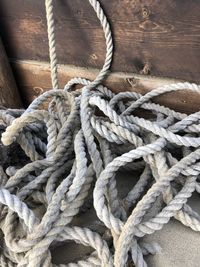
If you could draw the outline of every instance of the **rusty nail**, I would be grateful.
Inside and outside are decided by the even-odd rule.
[[[150,67],[149,63],[145,63],[144,67],[143,68],[140,72],[140,74],[145,75],[149,75],[150,73]]]

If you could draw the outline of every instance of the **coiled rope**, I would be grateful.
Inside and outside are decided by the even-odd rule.
[[[161,229],[173,217],[196,232],[200,230],[200,216],[187,203],[193,192],[200,193],[200,131],[199,112],[187,115],[152,102],[153,97],[173,91],[188,90],[200,93],[200,86],[189,83],[177,83],[158,88],[143,96],[135,92],[123,92],[115,94],[105,87],[101,83],[109,71],[113,52],[112,36],[109,24],[98,0],[89,0],[102,26],[106,41],[106,58],[102,69],[94,81],[89,81],[83,78],[75,78],[68,82],[63,90],[58,89],[57,62],[55,43],[53,11],[53,0],[46,0],[46,6],[53,89],[46,92],[33,101],[26,110],[0,110],[1,127],[6,127],[1,140],[4,145],[18,144],[26,156],[19,159],[17,163],[4,162],[0,168],[0,215],[1,242],[0,253],[0,263],[1,267],[14,266],[20,267],[81,266],[112,266],[121,267],[134,263],[136,267],[147,267],[144,255],[157,253],[158,244],[147,244],[142,241],[143,237]],[[51,251],[56,245],[70,240],[91,247],[94,251],[91,255],[74,263],[64,263],[57,265],[52,262]],[[98,223],[104,224],[105,230],[104,235],[87,228],[76,226],[72,220],[82,212],[87,212],[87,207],[91,201],[91,192],[93,192],[92,204],[98,217]],[[136,174],[140,177],[124,198],[120,198],[116,175],[120,170],[129,170],[135,178]],[[152,114],[151,120],[135,116],[134,111],[140,108]],[[157,202],[161,203],[160,208],[153,213],[149,213]],[[77,84],[83,85],[81,90],[74,91],[70,90]],[[44,103],[48,103],[47,111],[41,108]]]

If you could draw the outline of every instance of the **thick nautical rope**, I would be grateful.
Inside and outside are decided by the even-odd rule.
[[[51,64],[51,75],[52,85],[54,89],[58,89],[59,88],[58,79],[58,66],[56,50],[55,30],[54,16],[53,13],[53,0],[45,0],[46,12],[47,24],[47,28],[49,44],[50,66]]]
[[[57,62],[55,43],[53,8],[53,0],[46,0],[47,24],[53,89],[46,92],[33,101],[26,110],[0,110],[1,129],[5,129],[1,139],[3,144],[2,153],[6,153],[11,149],[15,151],[5,157],[0,166],[0,241],[0,266],[32,267],[97,266],[111,266],[122,267],[134,263],[136,267],[147,266],[144,256],[148,254],[154,254],[160,249],[157,243],[147,244],[142,241],[144,237],[161,229],[173,217],[194,231],[200,231],[200,215],[191,208],[187,203],[193,192],[200,193],[199,177],[200,173],[200,125],[199,112],[188,115],[158,104],[153,103],[153,97],[174,91],[187,90],[195,92],[200,98],[200,88],[197,84],[183,83],[172,84],[155,89],[143,96],[135,92],[123,92],[116,94],[101,84],[109,70],[113,52],[112,37],[109,24],[98,0],[89,0],[99,19],[105,34],[106,44],[106,58],[102,69],[94,81],[88,81],[82,77],[73,79],[67,83],[64,89],[58,89]],[[66,242],[74,241],[85,246],[89,246],[95,251],[81,260],[77,254],[77,263],[62,262],[54,264],[51,254],[55,246]],[[134,185],[127,190],[126,194],[122,199],[118,180],[124,178],[124,171],[136,179]],[[77,224],[75,220],[92,209],[95,211],[98,218],[94,223],[85,222],[84,227]],[[149,119],[143,118],[140,110],[140,118],[134,114],[137,109],[149,111]],[[19,151],[24,157],[19,156],[17,162],[11,160]],[[82,85],[82,89],[77,91],[70,90],[77,84]],[[45,110],[41,107],[45,104],[49,107]]]

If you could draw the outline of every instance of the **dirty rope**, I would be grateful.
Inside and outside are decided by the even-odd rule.
[[[173,217],[196,232],[200,230],[200,216],[186,203],[194,191],[200,193],[200,135],[199,112],[187,115],[152,102],[153,97],[174,91],[187,90],[200,94],[200,88],[197,84],[185,83],[172,84],[158,88],[142,96],[135,92],[127,92],[113,93],[101,83],[109,71],[113,52],[113,43],[109,24],[98,0],[89,0],[102,26],[106,41],[106,57],[104,66],[95,80],[91,81],[81,78],[75,78],[68,82],[63,90],[58,88],[57,65],[52,0],[46,0],[46,6],[53,89],[46,92],[33,101],[26,110],[1,110],[0,114],[3,145],[12,147],[11,159],[18,152],[14,148],[25,153],[15,162],[5,161],[0,168],[0,238],[1,242],[0,253],[0,266],[36,267],[63,266],[112,266],[121,267],[133,264],[137,267],[147,267],[144,256],[156,253],[160,247],[156,244],[144,243],[143,237],[161,229]],[[77,260],[78,262],[54,264],[51,253],[56,247],[72,241],[92,248],[91,254]],[[125,171],[129,172],[135,182],[124,197],[119,196],[119,187],[117,183]],[[83,227],[75,220],[93,208],[97,216],[95,230],[86,220]],[[140,116],[147,112],[152,115],[150,119]],[[71,90],[77,84],[83,87],[75,91]],[[139,118],[134,112],[141,109]],[[2,151],[7,148],[2,146]]]

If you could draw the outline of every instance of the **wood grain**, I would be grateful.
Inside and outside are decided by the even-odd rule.
[[[12,73],[11,68],[9,64],[8,59],[3,46],[1,39],[0,40],[0,106],[3,106],[9,108],[17,108],[22,107],[22,104],[14,78]]]
[[[15,74],[20,84],[21,93],[24,97],[24,101],[27,105],[35,98],[42,93],[50,89],[51,89],[50,69],[48,63],[40,63],[32,61],[16,61],[12,62],[12,66],[15,72]],[[109,76],[105,82],[106,87],[107,86],[115,92],[126,91],[135,91],[144,94],[149,91],[159,86],[177,82],[181,80],[151,77],[152,76],[139,75],[131,73],[113,72]],[[190,93],[192,92],[175,92],[166,94],[155,98],[154,102],[162,104],[175,109],[175,110],[188,113],[199,111],[200,103],[200,94]],[[60,86],[62,89],[66,83],[71,79],[75,77],[80,77],[89,79],[94,80],[99,70],[95,69],[89,69],[67,65],[60,65],[58,69]]]
[[[112,26],[115,43],[115,55],[113,65],[113,70],[118,71],[139,73],[147,61],[150,65],[150,70],[151,74],[156,76],[176,78],[199,82],[200,78],[200,1],[196,0],[116,0],[112,1],[104,0],[100,0]],[[70,64],[78,66],[100,68],[103,63],[105,50],[105,43],[103,33],[95,14],[87,1],[77,0],[57,0],[55,6],[55,12],[57,47],[59,62],[65,64]],[[17,59],[28,60],[49,61],[48,55],[45,12],[44,1],[38,0],[18,0],[12,1],[0,0],[0,29],[9,57]]]

